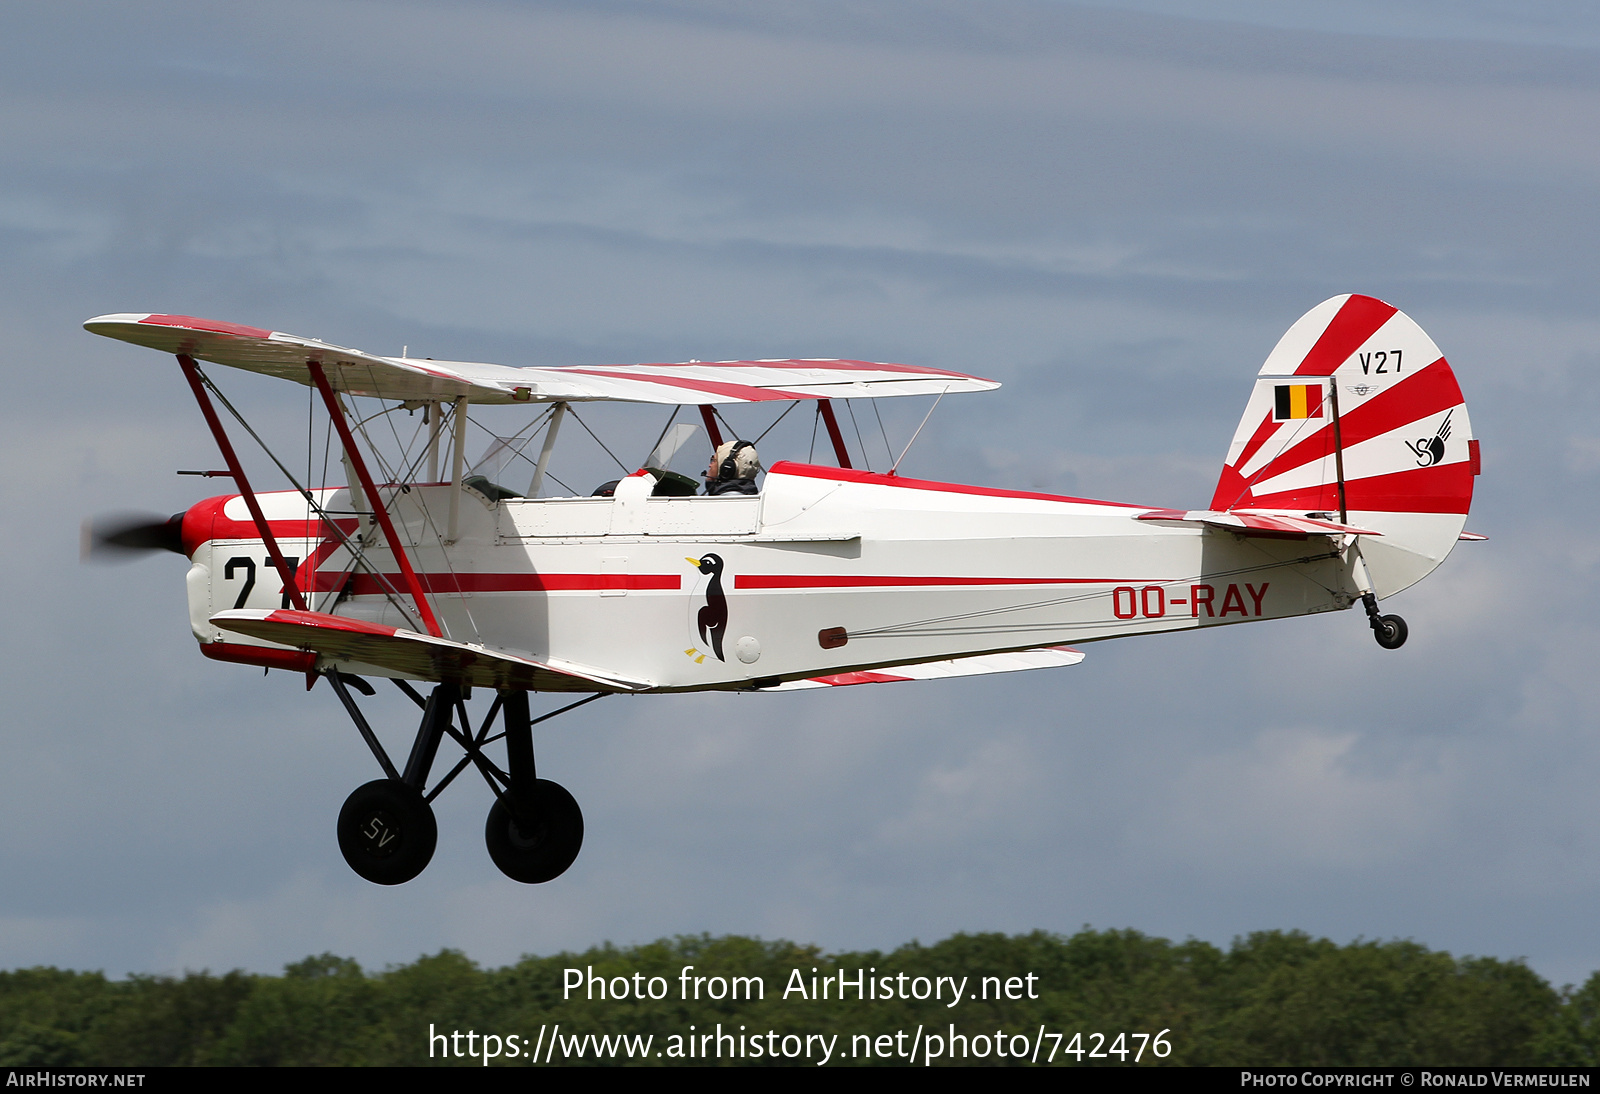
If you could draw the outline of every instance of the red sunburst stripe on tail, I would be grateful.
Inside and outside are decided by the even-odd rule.
[[[1388,304],[1368,296],[1352,295],[1341,308],[1296,369],[1295,375],[1330,375],[1399,310]]]
[[[1246,465],[1265,442],[1276,431],[1278,424],[1274,420],[1273,412],[1270,408],[1264,416],[1262,421],[1241,451],[1233,466],[1237,467]]]
[[[1273,409],[1269,407],[1262,420],[1241,451],[1236,461],[1224,465],[1209,508],[1215,511],[1226,511],[1239,502],[1248,491],[1248,484],[1236,468],[1246,465],[1267,440],[1276,433],[1280,423],[1274,421]]]
[[[1473,477],[1468,462],[1438,465],[1346,481],[1347,506],[1349,511],[1436,513],[1465,514],[1469,512],[1473,485]],[[1337,508],[1337,486],[1332,482],[1251,498],[1251,505],[1267,509],[1324,510]]]
[[[1446,361],[1440,359],[1340,417],[1340,435],[1346,452],[1355,445],[1462,403],[1463,399],[1459,386]],[[1326,456],[1332,451],[1332,423],[1287,449],[1250,476],[1250,482],[1264,481]]]

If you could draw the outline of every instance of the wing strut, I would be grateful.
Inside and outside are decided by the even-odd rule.
[[[818,406],[840,466],[849,470],[852,466],[830,399],[818,399]]]
[[[306,604],[299,589],[293,581],[293,574],[261,509],[257,497],[249,484],[242,467],[209,398],[205,392],[195,360],[186,354],[178,354],[177,358],[236,485],[242,494],[253,521],[262,536],[271,559],[283,582],[283,589],[297,610],[306,610]]]
[[[554,407],[546,429],[546,436],[538,458],[530,485],[526,494],[527,498],[537,498],[542,487],[548,465],[559,430],[568,406],[566,402],[557,402]]]
[[[355,468],[362,488],[386,538],[429,634],[437,639],[443,635],[410,562],[403,542],[396,533],[386,507],[377,492],[369,472],[351,433],[342,410],[319,361],[307,361],[308,370],[324,401],[347,456]],[[277,559],[276,547],[269,538],[269,545]],[[265,522],[261,521],[262,527],[265,533]]]
[[[699,410],[714,452],[723,442],[720,431],[715,420],[713,409],[710,404],[700,404]]]
[[[438,483],[438,467],[439,439],[441,423],[441,401],[432,399],[427,405],[427,415],[429,430],[427,453],[427,483]]]
[[[452,420],[454,436],[452,455],[451,491],[449,497],[448,519],[445,545],[454,545],[458,538],[458,522],[464,470],[464,457],[468,419],[468,400],[465,395],[455,399]]]

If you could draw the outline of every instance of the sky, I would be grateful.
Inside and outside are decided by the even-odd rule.
[[[1600,760],[1590,669],[1596,647],[1598,321],[1600,15],[1583,3],[1367,3],[753,2],[99,4],[10,2],[0,14],[0,436],[8,713],[0,723],[0,968],[42,965],[132,973],[261,970],[330,950],[377,969],[451,946],[482,963],[698,932],[752,934],[854,950],[977,932],[1122,928],[1222,943],[1259,929],[1298,929],[1337,940],[1406,938],[1455,953],[1521,958],[1559,986],[1600,970]],[[112,311],[177,312],[258,325],[379,352],[520,364],[833,356],[916,363],[998,378],[999,391],[945,401],[901,468],[914,476],[1188,508],[1205,505],[1259,363],[1296,317],[1344,291],[1382,296],[1418,320],[1453,362],[1484,456],[1467,542],[1427,581],[1385,603],[1411,625],[1404,649],[1381,651],[1358,612],[1087,646],[1080,666],[1006,676],[766,696],[611,697],[538,729],[540,773],[569,787],[586,814],[584,853],[559,881],[530,888],[502,878],[482,848],[488,792],[464,781],[438,801],[440,848],[425,874],[401,888],[374,887],[348,871],[333,839],[339,804],[377,770],[327,688],[201,659],[188,630],[181,561],[165,555],[110,568],[79,564],[78,522],[108,510],[179,511],[216,489],[174,470],[217,466],[209,436],[171,360],[83,332],[83,319]],[[303,444],[305,389],[245,374],[216,377],[259,428]],[[658,421],[592,414],[621,448],[649,449]],[[415,728],[407,702],[381,692],[368,714],[396,742]],[[927,408],[913,399],[885,402],[885,431],[898,452]]]

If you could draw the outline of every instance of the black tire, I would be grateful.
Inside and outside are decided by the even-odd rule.
[[[1386,649],[1398,649],[1406,642],[1408,635],[1408,628],[1403,618],[1396,615],[1385,615],[1378,618],[1378,626],[1374,628],[1374,635],[1379,645]]]
[[[417,789],[397,780],[384,779],[366,783],[351,794],[340,811],[337,830],[340,849],[347,863],[358,875],[376,884],[395,885],[410,881],[424,870],[433,856],[437,841],[437,827],[433,810]]]
[[[532,833],[515,823],[508,799],[498,799],[490,811],[486,826],[486,845],[491,858],[499,869],[512,880],[532,884],[547,882],[561,875],[575,861],[583,843],[583,817],[577,802],[565,788],[549,780],[537,780],[536,785],[537,815]]]

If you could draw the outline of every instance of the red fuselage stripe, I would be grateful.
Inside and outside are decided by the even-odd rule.
[[[417,575],[426,591],[433,594],[511,592],[595,591],[608,590],[678,590],[683,586],[680,575],[600,573],[596,574],[505,573],[426,573]],[[354,576],[351,588],[352,595],[371,595],[383,593],[386,588],[370,575],[358,572]],[[330,591],[343,575],[319,574],[319,591]],[[399,579],[399,574],[386,574],[384,579],[392,583]],[[327,587],[321,583],[326,577]]]
[[[914,576],[797,575],[738,574],[734,582],[736,589],[856,588],[863,587],[1032,585],[1069,584],[1093,584],[1158,583],[1144,578],[1041,578]]]

